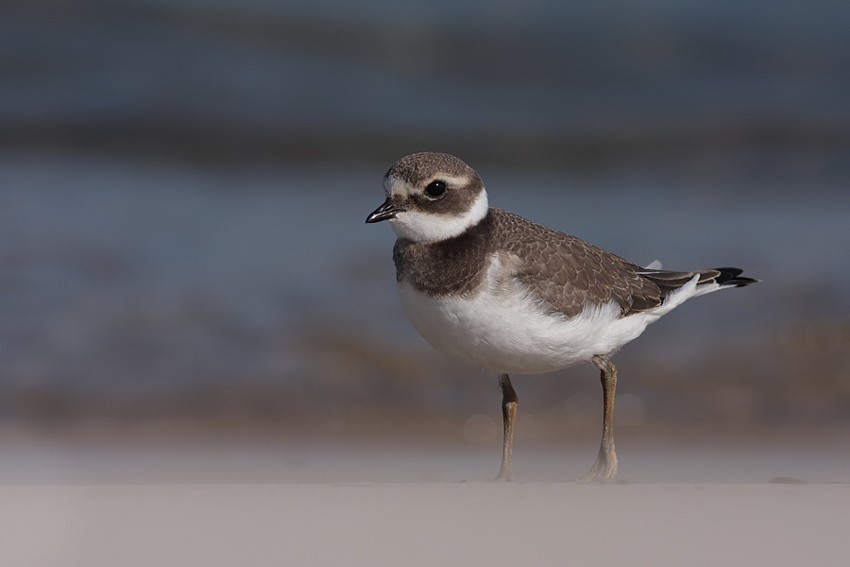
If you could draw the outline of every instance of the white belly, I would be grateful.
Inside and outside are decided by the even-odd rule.
[[[414,326],[430,344],[443,353],[465,359],[481,367],[500,372],[529,374],[553,371],[589,360],[595,355],[609,355],[640,335],[647,325],[677,305],[664,305],[650,312],[634,314],[621,319],[619,307],[614,304],[589,307],[576,317],[568,318],[547,312],[520,283],[499,273],[501,263],[493,261],[483,289],[473,297],[433,297],[425,295],[404,283],[400,287],[402,305]]]

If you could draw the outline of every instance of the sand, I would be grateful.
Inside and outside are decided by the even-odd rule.
[[[69,442],[7,443],[0,445],[0,557],[1,567],[298,566],[515,566],[519,565],[642,566],[844,566],[850,564],[850,463],[844,443],[758,444],[655,444],[625,438],[620,453],[622,482],[585,485],[569,480],[581,476],[592,459],[595,447],[525,443],[515,452],[515,483],[487,483],[499,465],[497,444],[415,445],[352,443],[177,443],[165,444]]]
[[[3,524],[0,565],[43,567],[148,566],[155,565],[204,566],[359,565],[368,566],[469,565],[624,565],[669,566],[768,565],[847,565],[850,548],[850,484],[793,484],[625,483],[609,485],[582,485],[574,483],[456,483],[357,483],[106,485],[8,485],[0,487]]]
[[[622,565],[672,566],[763,565],[846,565],[850,556],[850,484],[640,484],[586,485],[571,483],[388,483],[334,484],[239,484],[0,486],[3,524],[0,564],[9,566],[124,567],[160,565],[200,566],[331,565],[397,566],[432,565]]]

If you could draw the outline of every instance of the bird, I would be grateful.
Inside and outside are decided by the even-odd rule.
[[[614,441],[614,410],[618,373],[611,356],[642,333],[647,326],[691,298],[724,289],[747,286],[759,280],[744,276],[740,268],[725,267],[687,271],[664,271],[656,261],[645,268],[569,234],[539,224],[507,211],[490,207],[484,183],[476,171],[459,158],[446,153],[422,152],[405,155],[389,168],[383,179],[386,200],[366,218],[366,223],[388,221],[397,236],[392,252],[401,305],[418,333],[437,350],[495,373],[502,393],[502,457],[497,480],[512,481],[512,457],[518,398],[510,377],[556,371],[581,363],[590,363],[599,369],[603,392],[603,434],[596,459],[583,481],[610,481],[616,478],[618,462]]]

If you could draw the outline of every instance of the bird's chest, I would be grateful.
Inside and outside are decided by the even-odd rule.
[[[523,373],[546,372],[573,363],[564,356],[561,329],[563,319],[544,312],[521,285],[510,278],[498,258],[494,258],[479,284],[467,294],[432,295],[424,292],[406,279],[399,282],[401,302],[405,311],[415,328],[430,344],[443,353],[464,359],[484,368]]]
[[[436,296],[425,293],[408,282],[401,281],[399,285],[400,298],[403,308],[414,327],[433,347],[446,354],[466,359],[480,364],[488,351],[493,350],[499,342],[493,338],[507,330],[498,310],[494,309],[493,300],[479,293],[475,295],[448,295]]]
[[[461,237],[445,242],[430,244],[419,244],[404,240],[398,240],[394,248],[393,255],[399,285],[407,284],[427,296],[468,295],[481,284],[487,270],[488,256],[483,246],[472,246],[467,237]]]

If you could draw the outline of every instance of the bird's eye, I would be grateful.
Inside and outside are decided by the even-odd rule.
[[[441,197],[445,193],[447,189],[445,182],[439,180],[435,180],[428,184],[425,189],[426,194],[430,197],[435,198]]]

